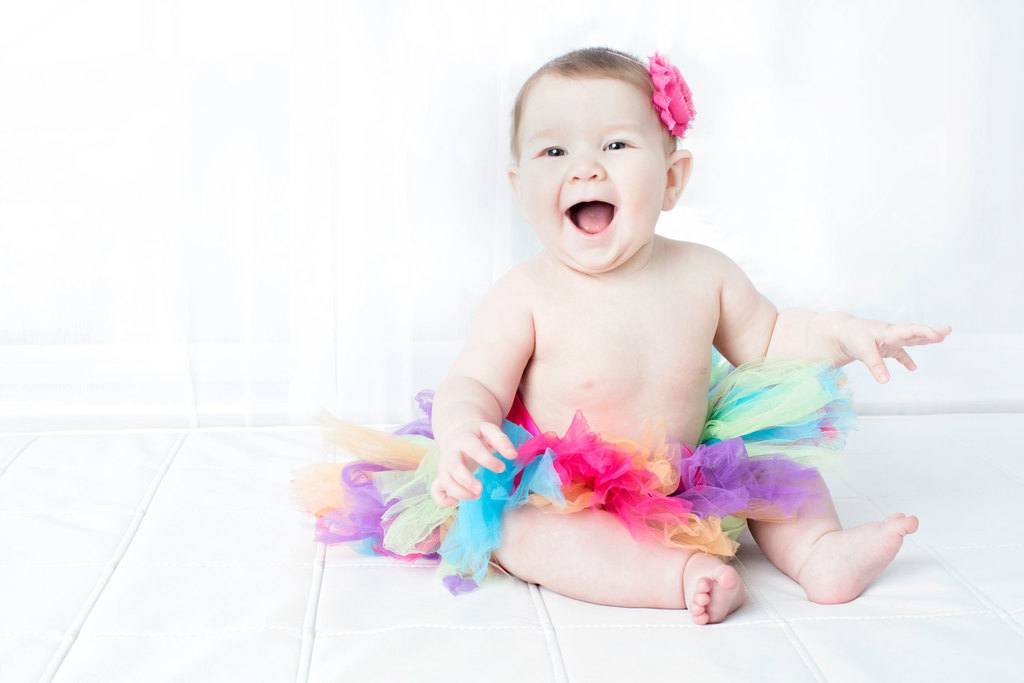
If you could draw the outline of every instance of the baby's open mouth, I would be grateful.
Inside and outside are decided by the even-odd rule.
[[[617,210],[614,205],[603,201],[587,201],[575,204],[567,210],[566,214],[576,227],[589,234],[597,234],[606,229],[613,219]]]

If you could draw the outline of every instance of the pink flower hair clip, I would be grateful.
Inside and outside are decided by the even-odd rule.
[[[662,121],[672,135],[682,138],[696,112],[693,106],[691,93],[688,86],[677,68],[656,52],[648,58],[648,68],[654,88],[652,102]]]

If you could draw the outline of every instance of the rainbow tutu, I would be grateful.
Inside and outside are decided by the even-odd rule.
[[[707,415],[699,443],[693,446],[667,438],[663,421],[645,423],[639,442],[590,430],[582,411],[577,411],[564,435],[539,431],[518,394],[501,427],[518,451],[514,461],[494,453],[507,467],[500,474],[478,465],[474,476],[482,483],[481,495],[452,507],[438,506],[428,492],[437,470],[439,452],[430,426],[433,390],[422,390],[415,396],[423,416],[389,433],[321,415],[326,440],[357,457],[353,462],[312,464],[296,471],[291,483],[295,503],[316,517],[315,540],[329,544],[350,543],[358,552],[406,560],[437,561],[442,584],[454,595],[477,589],[494,566],[491,555],[500,545],[503,513],[526,504],[565,514],[598,507],[615,515],[636,539],[733,558],[739,545],[735,540],[749,519],[779,521],[793,518],[802,505],[821,493],[807,482],[834,464],[855,419],[845,374],[826,361],[760,360],[733,367],[713,348]]]

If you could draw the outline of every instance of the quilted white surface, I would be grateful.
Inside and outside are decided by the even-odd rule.
[[[312,542],[313,518],[293,509],[286,492],[291,470],[305,463],[339,457],[322,446],[317,428],[28,434],[0,436],[0,681],[367,681],[371,680],[604,681],[665,680],[904,681],[1021,680],[1024,668],[1024,550],[1019,523],[1024,515],[1024,416],[1018,413],[861,417],[861,428],[848,441],[845,472],[827,477],[845,527],[900,511],[918,515],[921,525],[889,567],[857,600],[837,606],[808,603],[799,586],[768,563],[745,531],[737,565],[749,588],[750,601],[720,624],[695,627],[686,611],[606,607],[577,601],[504,576],[475,593],[452,597],[439,584],[430,565],[410,566]]]

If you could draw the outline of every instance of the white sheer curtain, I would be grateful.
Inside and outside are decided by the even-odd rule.
[[[741,2],[724,6],[701,2],[617,3],[222,2],[151,0],[143,2],[58,2],[6,5],[0,14],[0,428],[6,431],[120,427],[309,424],[321,409],[367,423],[395,423],[415,418],[414,392],[438,385],[461,346],[474,308],[496,277],[540,248],[518,213],[505,178],[510,110],[519,85],[543,61],[581,45],[609,45],[646,57],[657,48],[680,66],[694,92],[698,115],[685,143],[695,154],[694,172],[679,208],[662,216],[658,232],[719,247],[743,266],[757,286],[780,307],[844,310],[880,319],[954,325],[954,335],[937,347],[909,349],[921,368],[912,374],[890,359],[893,380],[883,388],[849,365],[863,411],[1024,410],[1021,233],[1024,90],[1024,7],[1013,2]]]

